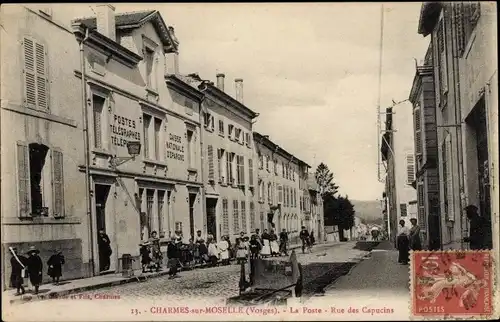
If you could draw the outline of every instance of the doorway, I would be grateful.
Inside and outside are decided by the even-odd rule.
[[[218,199],[216,198],[207,198],[206,201],[206,214],[207,230],[207,234],[209,234],[213,235],[215,240],[217,240],[217,231],[216,212],[216,208]]]
[[[195,235],[194,218],[194,205],[196,200],[197,194],[194,194],[190,193],[189,196],[189,217],[190,233],[190,237],[193,237],[193,239]]]
[[[96,218],[97,234],[97,238],[99,261],[98,265],[99,269],[99,272],[102,272],[110,270],[111,242],[106,229],[106,205],[111,185],[107,185],[95,184],[95,208]]]
[[[478,183],[479,201],[479,209],[481,216],[483,216],[489,224],[487,231],[484,232],[485,236],[486,246],[491,249],[492,245],[491,222],[491,206],[489,166],[488,139],[486,114],[484,97],[482,98],[473,110],[470,122],[474,130],[476,138]]]

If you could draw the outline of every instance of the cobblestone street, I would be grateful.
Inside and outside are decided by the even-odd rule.
[[[238,295],[238,285],[240,274],[240,266],[233,265],[210,268],[198,269],[181,272],[179,278],[171,279],[166,276],[149,279],[144,282],[134,283],[91,291],[72,295],[65,299],[46,300],[16,305],[11,308],[15,313],[19,314],[19,310],[35,312],[39,310],[44,310],[49,304],[54,313],[79,299],[79,308],[88,306],[90,311],[97,303],[100,309],[112,308],[119,303],[127,306],[144,301],[152,305],[160,305],[172,307],[184,307],[193,303],[205,305],[224,305],[227,298]],[[324,279],[335,278],[339,276],[328,276],[334,266],[342,262],[352,262],[354,258],[366,253],[352,249],[354,243],[344,243],[331,245],[319,245],[315,246],[312,253],[302,254],[300,249],[297,250],[297,260],[305,266],[304,279],[305,284],[309,283],[311,280],[325,276],[322,281],[322,286],[318,291],[333,281]],[[108,296],[107,300],[95,301],[96,298],[103,299]],[[315,288],[310,288],[309,293],[314,292]],[[286,259],[283,256],[280,260]]]

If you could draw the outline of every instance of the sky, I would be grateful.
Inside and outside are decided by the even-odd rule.
[[[381,5],[377,3],[314,3],[244,4],[146,3],[142,4],[116,4],[116,12],[155,9],[159,11],[167,24],[173,26],[180,45],[179,65],[181,74],[197,73],[203,78],[215,81],[217,72],[225,73],[226,92],[234,96],[234,78],[244,78],[244,104],[259,114],[253,130],[268,135],[274,142],[312,166],[312,172],[321,161],[332,171],[340,193],[356,200],[375,200],[382,197],[383,185],[377,180],[377,111]],[[382,89],[381,104],[383,109],[393,101],[400,101],[408,98],[415,72],[415,59],[422,60],[430,40],[416,33],[421,3],[384,3],[384,28]]]

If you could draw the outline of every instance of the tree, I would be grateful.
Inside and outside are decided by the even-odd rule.
[[[317,183],[319,187],[319,192],[323,199],[325,199],[326,194],[330,194],[334,197],[337,192],[339,187],[333,182],[333,173],[329,170],[328,166],[322,163],[317,167],[315,174],[315,178]]]
[[[344,230],[350,230],[354,225],[354,219],[355,211],[353,205],[348,198],[348,196],[344,197],[340,196],[336,197],[332,193],[326,192],[324,198],[324,222],[326,226],[337,226],[339,231],[339,236],[340,240],[344,240]]]

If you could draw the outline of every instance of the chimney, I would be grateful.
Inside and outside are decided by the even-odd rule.
[[[236,100],[243,104],[243,79],[239,78],[237,79],[235,79],[235,86]]]
[[[224,91],[224,84],[225,74],[221,73],[219,73],[215,76],[217,76],[217,88],[221,90],[222,91]]]
[[[116,41],[115,11],[115,7],[109,4],[96,4],[97,14],[96,20],[97,22],[97,31],[103,35],[115,41]]]

